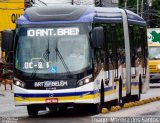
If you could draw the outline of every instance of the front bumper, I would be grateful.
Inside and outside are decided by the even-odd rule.
[[[19,86],[14,85],[14,95],[15,105],[18,106],[22,106],[34,104],[41,104],[48,105],[52,104],[52,105],[73,103],[74,104],[93,104],[97,103],[97,98],[99,98],[99,94],[94,92],[96,92],[97,91],[93,91],[93,83],[89,83],[89,84],[76,88],[72,89],[56,90],[28,90],[23,88],[17,87]],[[53,100],[51,99],[55,100],[56,99],[58,101],[52,103],[47,101],[48,100]]]

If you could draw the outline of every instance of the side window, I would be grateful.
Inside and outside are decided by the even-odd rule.
[[[118,78],[118,69],[120,65],[125,65],[125,51],[124,36],[123,25],[120,23],[116,23],[118,24],[108,24],[105,28],[105,34],[106,32],[105,36],[106,42],[105,40],[106,44],[106,63],[105,63],[107,66],[107,70],[114,70],[114,77],[117,78]]]
[[[136,55],[136,51],[135,38],[133,27],[133,25],[130,25],[129,27],[129,31],[130,45],[130,49],[131,63],[131,67],[135,67],[135,61],[136,57],[135,59]]]
[[[104,27],[105,31],[105,45],[106,47],[105,52],[106,50],[105,54],[106,52],[105,57],[105,66],[107,73],[106,72],[107,78],[109,81],[109,75],[110,77],[109,70],[112,70],[113,68],[113,64],[112,66],[113,62],[113,51],[112,47],[111,34],[111,25],[110,24],[106,24],[105,29]]]
[[[145,67],[146,69],[147,63],[147,55],[148,57],[147,43],[146,28],[141,26],[141,27],[137,25],[131,25],[129,26],[129,30],[130,46],[131,62],[131,66],[134,67],[139,67],[137,66],[142,65],[144,69]],[[145,70],[143,73],[145,74]]]
[[[101,49],[95,49],[95,56],[96,68],[98,72],[97,71],[97,74],[102,67],[106,70],[104,71],[114,70],[114,77],[117,78],[118,78],[118,69],[120,65],[124,65],[125,63],[125,49],[124,38],[123,25],[120,23],[113,24],[109,23],[97,23],[93,25],[94,27],[97,26],[102,26],[104,30],[105,40],[105,48]],[[107,74],[107,79],[109,79],[109,71]]]
[[[101,61],[101,49],[94,49],[94,61],[93,59],[94,65],[94,72],[95,70],[94,77],[96,77],[97,76],[102,68]],[[93,23],[93,27],[103,26],[102,25],[101,23]]]
[[[106,23],[94,23],[93,27],[102,26],[104,30],[105,47],[102,49],[95,49],[94,52],[95,56],[94,60],[95,66],[95,76],[97,75],[102,68],[103,67],[105,71],[108,71],[110,69],[111,65],[110,65],[111,63],[110,54],[112,54],[112,50],[111,47],[112,45],[110,40],[111,38],[111,31],[110,24]],[[109,79],[109,71],[107,74],[107,79]]]
[[[142,45],[142,66],[144,69],[143,70],[143,74],[146,74],[146,69],[145,68],[147,67],[147,63],[148,51],[147,39],[147,35],[146,28],[145,27],[141,27],[140,29],[141,35],[141,42],[143,42]]]
[[[113,69],[115,69],[114,73],[114,77],[117,78],[118,78],[118,55],[117,42],[117,37],[116,26],[117,25],[113,24],[111,26],[111,37],[112,41],[111,39],[112,43],[112,50],[113,54],[112,52],[112,59],[113,63],[112,66],[113,64]]]
[[[136,75],[136,68],[141,64],[142,54],[142,45],[141,36],[141,32],[139,26],[135,25],[129,25],[129,31],[130,45],[130,49],[131,65],[132,68],[131,73],[132,75]]]
[[[118,78],[118,69],[121,65],[125,65],[125,51],[124,36],[123,25],[121,24],[115,24],[113,25],[112,23],[111,28],[112,33],[111,35],[112,43],[113,59],[113,68],[115,69],[114,73],[114,77],[117,78]]]
[[[141,34],[139,26],[135,26],[137,25],[133,26],[134,37],[136,37],[134,39],[135,43],[134,41],[135,45],[135,66],[139,67],[138,66],[141,64],[142,60],[141,62],[142,58],[142,43],[143,43],[141,39]]]
[[[111,25],[107,24],[104,29],[105,31],[105,40],[106,52],[105,56],[106,54],[105,61],[106,67],[106,71],[107,71],[112,68],[111,67],[110,65],[111,63],[110,55],[112,54],[112,50],[111,37],[111,33],[110,29],[111,31],[110,26]]]
[[[116,42],[117,46],[117,54],[118,60],[117,58],[118,62],[118,67],[121,65],[123,65],[124,67],[125,63],[125,47],[124,38],[124,34],[123,25],[121,24],[117,24],[116,29],[116,30],[117,44]]]

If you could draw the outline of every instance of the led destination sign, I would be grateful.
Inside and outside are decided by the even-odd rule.
[[[49,36],[68,36],[66,35],[70,36],[79,35],[79,28],[77,27],[71,27],[69,28],[54,28],[40,29],[28,29],[27,32],[27,36],[32,37],[37,36],[35,37],[39,37],[40,35],[40,37]]]

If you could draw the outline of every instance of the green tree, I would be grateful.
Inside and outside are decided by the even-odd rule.
[[[152,9],[159,10],[160,10],[160,0],[152,0]]]
[[[150,8],[149,13],[148,11],[149,17],[149,27],[153,28],[158,27],[160,27],[160,0],[152,0],[152,6]]]
[[[148,27],[154,28],[156,27],[160,27],[160,0],[152,0],[152,5],[153,6],[149,7],[148,2],[148,0],[143,0],[143,11],[141,12],[142,2],[142,0],[139,0],[139,13],[141,13],[142,13],[142,16],[146,21],[148,25]],[[127,9],[132,11],[136,13],[137,13],[137,0],[127,0]],[[119,6],[120,8],[124,8],[125,6],[125,0],[119,0]]]
[[[119,0],[119,7],[121,8],[125,8],[125,1],[127,2],[127,9],[132,11],[136,13],[137,11],[137,0],[123,0]],[[139,0],[139,8],[141,7],[141,0]],[[139,9],[139,10],[140,10],[141,9]]]

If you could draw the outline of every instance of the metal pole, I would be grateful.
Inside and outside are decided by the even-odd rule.
[[[139,0],[137,0],[137,13],[139,16]]]
[[[143,0],[142,0],[141,5],[141,18],[143,15]]]
[[[125,0],[125,9],[127,9],[127,0]]]

